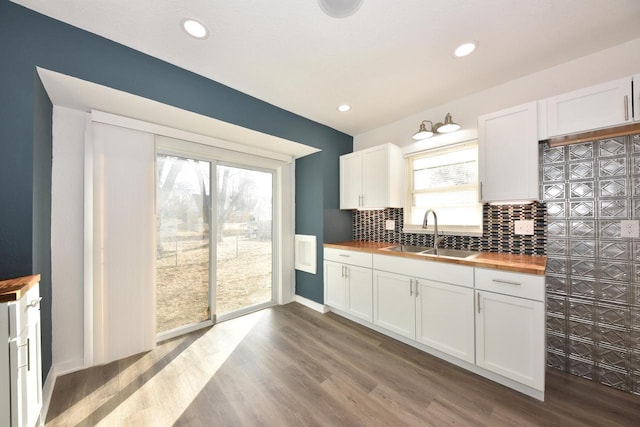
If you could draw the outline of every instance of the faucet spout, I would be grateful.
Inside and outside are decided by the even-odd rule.
[[[428,216],[430,212],[433,216],[434,220],[434,245],[433,247],[436,255],[437,255],[438,247],[439,242],[443,240],[445,236],[439,236],[438,229],[438,224],[437,215],[435,211],[429,208],[425,213],[422,228],[427,230],[428,224]]]

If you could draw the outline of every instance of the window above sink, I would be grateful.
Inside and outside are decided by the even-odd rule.
[[[423,229],[421,225],[426,211],[432,209],[437,212],[439,223],[439,231],[459,235],[482,235],[482,204],[478,202],[478,148],[477,141],[468,142],[417,153],[407,157],[407,197],[405,209],[405,222],[403,232],[433,234],[433,228]]]

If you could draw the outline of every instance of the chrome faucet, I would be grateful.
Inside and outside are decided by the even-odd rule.
[[[438,222],[436,213],[433,209],[428,209],[425,213],[422,228],[427,230],[428,222],[428,214],[432,212],[434,219],[434,249],[436,256],[438,251],[438,245],[444,238],[444,236],[439,236],[438,231]]]

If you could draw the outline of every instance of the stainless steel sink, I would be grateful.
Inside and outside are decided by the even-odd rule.
[[[394,246],[382,249],[383,250],[391,251],[394,252],[417,253],[419,253],[431,249],[428,247],[417,246],[405,245],[398,245]]]
[[[473,251],[461,250],[438,248],[436,253],[435,249],[430,247],[403,245],[394,246],[382,249],[383,250],[394,252],[401,252],[427,256],[467,259],[472,258],[480,254],[480,252]]]
[[[440,256],[445,257],[460,258],[465,259],[474,257],[480,254],[480,252],[464,250],[446,249],[441,248],[437,249],[437,254],[435,249],[432,248],[427,250],[420,253],[420,255]]]

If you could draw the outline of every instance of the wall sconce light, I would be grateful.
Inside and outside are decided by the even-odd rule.
[[[427,120],[423,120],[420,125],[418,131],[413,135],[413,139],[420,140],[425,139],[431,137],[435,134],[449,133],[456,131],[460,129],[460,125],[453,122],[452,118],[450,113],[447,113],[444,120],[444,123],[439,122],[434,125],[431,121]]]

